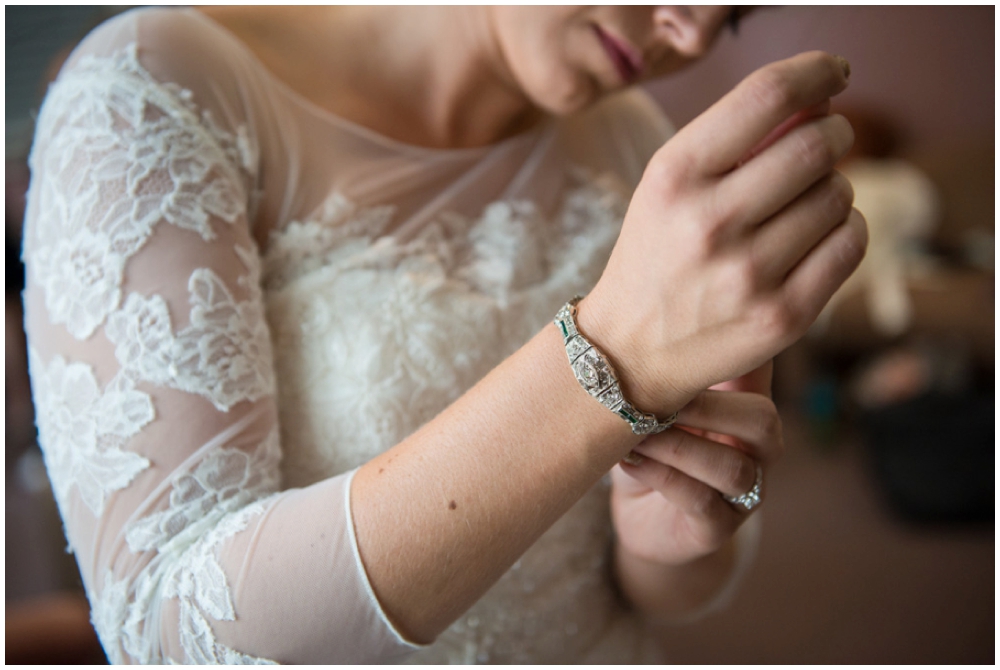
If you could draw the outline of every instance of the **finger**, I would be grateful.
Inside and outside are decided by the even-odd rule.
[[[677,425],[707,431],[707,439],[717,441],[711,434],[720,434],[736,438],[751,456],[758,461],[768,463],[780,458],[784,449],[782,423],[776,407],[770,398],[757,393],[709,390],[702,392],[679,412]],[[670,430],[656,436],[668,436]]]
[[[691,477],[677,469],[645,458],[639,466],[623,463],[619,464],[623,472],[661,495],[666,500],[688,515],[721,524],[731,532],[742,521],[744,516],[722,498],[717,490]]]
[[[798,111],[823,102],[846,88],[845,60],[822,52],[809,52],[761,68],[742,81],[736,88],[688,125],[667,145],[692,162],[691,166],[699,175],[720,175],[729,171],[773,130]]]
[[[834,166],[850,149],[854,140],[854,133],[849,123],[843,116],[829,115],[804,123],[793,129],[748,163],[724,177],[718,185],[717,201],[728,205],[721,207],[724,217],[737,226],[755,225],[764,222],[784,208],[832,170]]]
[[[753,458],[739,450],[681,430],[674,430],[645,440],[633,450],[647,460],[651,460],[675,469],[689,477],[706,485],[718,492],[731,496],[738,496],[750,490],[756,478],[756,463]]]
[[[782,211],[764,224],[753,236],[751,253],[763,281],[776,285],[781,283],[792,269],[824,238],[850,215],[853,199],[853,190],[849,181],[837,171],[819,181]]]
[[[820,103],[809,107],[794,114],[769,133],[766,137],[738,161],[737,167],[741,166],[766,149],[792,129],[809,120],[827,115],[830,109],[831,104],[828,98]]]
[[[863,259],[868,241],[867,225],[861,213],[854,209],[845,221],[828,234],[790,273],[778,294],[781,303],[777,310],[782,313],[770,319],[777,323],[785,322],[783,328],[788,332],[801,334],[812,324],[834,293],[853,272]]]

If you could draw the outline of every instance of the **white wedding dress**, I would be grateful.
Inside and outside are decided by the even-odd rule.
[[[607,484],[599,484],[549,530],[471,610],[428,647],[412,645],[395,632],[371,591],[354,540],[348,491],[354,469],[400,441],[433,417],[546,324],[563,301],[595,284],[615,240],[629,195],[650,155],[671,132],[656,106],[638,91],[620,95],[584,113],[483,149],[429,150],[397,143],[316,108],[276,80],[232,34],[194,10],[130,11],[98,29],[78,48],[51,89],[38,119],[25,237],[27,327],[40,440],[71,548],[79,562],[100,639],[113,662],[369,662],[398,658],[418,662],[632,662],[658,659],[658,650],[615,598],[608,559],[611,542]]]

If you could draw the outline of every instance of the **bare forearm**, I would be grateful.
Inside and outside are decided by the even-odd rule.
[[[705,388],[756,369],[803,334],[829,298],[862,259],[867,238],[863,217],[851,209],[849,184],[830,170],[850,145],[852,135],[845,119],[825,115],[791,129],[764,150],[760,142],[792,115],[821,105],[847,85],[846,62],[825,54],[811,52],[761,70],[666,144],[651,160],[622,224],[622,231],[599,283],[581,306],[581,330],[617,362],[624,395],[645,411],[667,417]],[[374,589],[390,616],[416,641],[430,640],[479,597],[580,496],[639,442],[623,421],[602,408],[575,383],[555,328],[551,325],[446,411],[397,447],[364,466],[355,476],[352,497],[359,548]],[[677,603],[698,601],[712,592],[724,571],[713,559],[688,566],[688,577],[657,572],[655,590],[634,566],[622,569],[629,592],[684,593]],[[699,515],[697,485],[677,498],[688,505],[666,511],[677,529],[687,514],[725,531],[732,508]],[[710,482],[715,490],[737,496],[752,484],[743,475],[736,481]],[[678,540],[667,553],[676,556],[700,549]],[[749,456],[737,471],[753,477]]]
[[[354,479],[352,504],[360,552],[377,596],[394,621],[416,641],[429,641],[480,597],[515,560],[638,441],[625,422],[600,406],[579,387],[566,360],[561,338],[551,325],[444,412],[398,446],[363,466]]]
[[[733,572],[736,562],[735,541],[731,539],[718,551],[679,566],[664,565],[649,561],[629,552],[618,543],[615,548],[615,569],[622,593],[635,608],[653,621],[668,622],[680,620],[705,605],[718,594]]]

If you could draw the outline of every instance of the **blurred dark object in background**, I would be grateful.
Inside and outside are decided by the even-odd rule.
[[[888,114],[866,106],[839,109],[855,127],[856,145],[840,167],[855,187],[855,204],[869,223],[869,250],[860,268],[834,296],[808,340],[811,375],[806,388],[814,391],[818,381],[830,380],[819,372],[835,369],[839,415],[859,432],[881,497],[902,521],[943,525],[994,523],[994,367],[995,363],[993,213],[982,175],[992,174],[993,151],[955,147],[959,159],[936,158],[924,168],[894,154],[900,145],[898,126]],[[811,424],[818,422],[810,405]]]
[[[932,391],[906,401],[859,414],[860,425],[876,477],[888,502],[897,514],[907,521],[933,524],[984,523],[993,524],[995,516],[994,396],[972,392],[952,395]]]
[[[88,602],[82,593],[55,593],[7,605],[5,617],[5,664],[107,664],[106,657],[90,625],[89,616],[90,610]]]
[[[910,522],[941,525],[994,523],[994,464],[995,390],[985,368],[976,366],[970,351],[960,340],[951,342],[925,338],[887,350],[859,367],[850,383],[849,393],[853,405],[858,408],[856,420],[868,453],[868,457],[884,498],[900,518]]]

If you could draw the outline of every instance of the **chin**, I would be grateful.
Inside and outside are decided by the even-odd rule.
[[[602,91],[596,83],[583,76],[576,76],[571,83],[564,80],[560,84],[539,85],[536,90],[529,93],[529,97],[536,106],[551,114],[558,116],[565,116],[573,114],[582,110],[598,101],[602,96]]]

